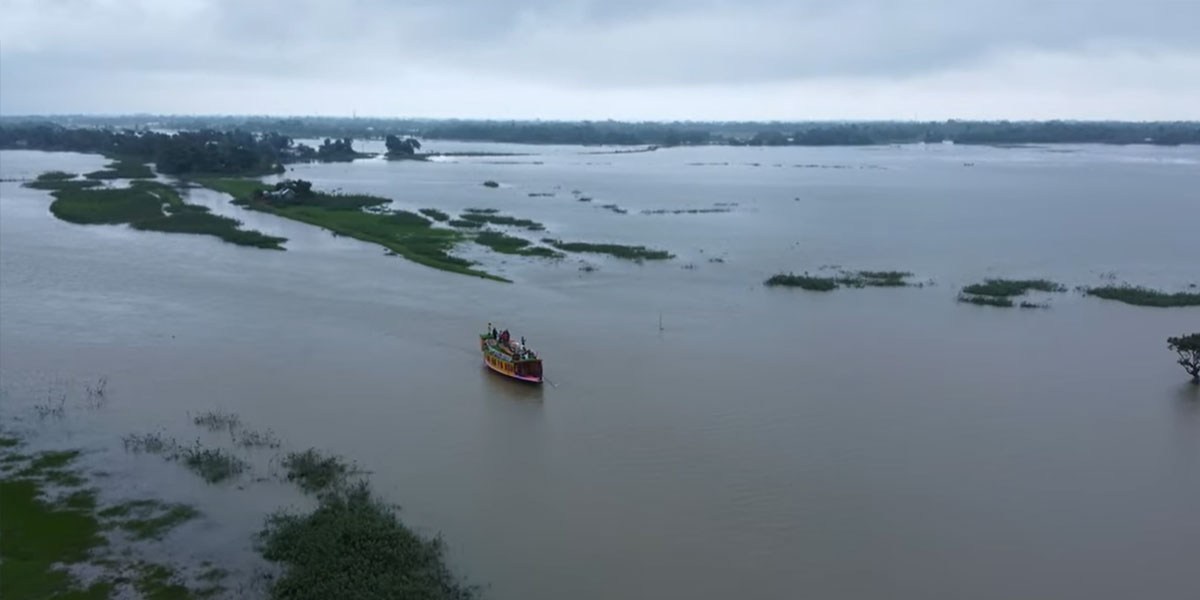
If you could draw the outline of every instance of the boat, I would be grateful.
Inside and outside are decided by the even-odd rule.
[[[512,340],[507,331],[501,333],[491,330],[480,335],[480,347],[485,365],[493,371],[510,378],[525,382],[539,384],[543,382],[542,360],[538,355],[524,345],[522,337],[522,344]]]

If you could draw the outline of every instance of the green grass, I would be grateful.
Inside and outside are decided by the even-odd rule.
[[[104,179],[153,179],[155,175],[152,169],[146,164],[131,160],[125,159],[117,159],[107,165],[105,169],[87,173],[85,176],[89,179],[97,180]]]
[[[77,588],[77,583],[64,566],[85,561],[92,550],[106,544],[100,533],[100,524],[93,513],[95,498],[88,493],[72,494],[55,503],[43,499],[42,483],[23,475],[0,478],[0,505],[4,513],[0,521],[0,599],[64,598],[107,598],[111,585],[99,583],[86,589]],[[41,467],[65,468],[78,456],[78,452],[42,453],[34,462],[40,461]]]
[[[325,600],[331,598],[415,598],[464,600],[475,596],[475,590],[456,579],[446,564],[444,546],[440,538],[424,539],[398,520],[393,508],[374,497],[365,483],[323,496],[317,509],[306,515],[278,513],[268,518],[261,536],[263,558],[283,565],[283,573],[272,582],[269,592],[272,600]]]
[[[494,251],[507,254],[553,258],[561,258],[563,254],[542,246],[532,246],[530,241],[520,238],[493,231],[483,231],[477,235],[475,241],[480,244],[486,246]]]
[[[785,274],[781,273],[772,276],[765,281],[764,285],[772,287],[782,286],[783,287],[797,287],[811,291],[832,291],[838,287],[838,283],[835,278],[831,278],[811,276],[807,274],[797,275],[791,273]]]
[[[235,200],[248,208],[321,227],[338,234],[380,245],[411,261],[442,270],[501,281],[507,280],[473,268],[470,261],[450,255],[449,251],[458,243],[467,239],[463,233],[443,228],[433,228],[429,220],[415,213],[400,211],[388,213],[370,213],[357,209],[363,206],[375,206],[391,200],[361,195],[335,195],[315,193],[316,200],[282,204],[253,198],[254,191],[268,188],[260,182],[202,179],[200,183],[213,189],[235,195]]]
[[[1028,280],[988,279],[981,283],[966,286],[961,290],[965,294],[998,297],[1008,297],[1022,295],[1031,290],[1046,292],[1066,292],[1066,287],[1060,284],[1043,279]]]
[[[21,445],[21,441],[17,438],[13,438],[0,436],[0,449],[4,449],[16,447]]]
[[[56,190],[75,190],[91,188],[103,186],[101,181],[86,180],[61,180],[33,181],[25,183],[24,186],[28,188],[53,191]]]
[[[958,302],[985,306],[1006,307],[1011,307],[1014,305],[1012,300],[1006,296],[997,296],[979,295],[961,294],[957,297]]]
[[[541,231],[545,230],[545,226],[535,221],[497,214],[494,212],[476,212],[468,210],[461,215],[461,220],[479,223],[485,223],[504,226],[508,226],[521,227],[533,231]]]
[[[234,477],[247,470],[249,466],[246,462],[223,449],[202,448],[198,443],[194,446],[180,451],[178,457],[186,467],[198,474],[209,483],[217,483]]]
[[[197,414],[193,419],[194,424],[208,429],[211,431],[216,431],[226,429],[232,430],[240,424],[240,417],[235,413],[227,413],[219,411],[208,411]]]
[[[424,208],[419,210],[419,212],[429,218],[439,222],[444,222],[450,219],[449,214],[434,208]]]
[[[1142,287],[1124,285],[1126,286],[1107,286],[1088,288],[1086,294],[1104,299],[1114,300],[1137,306],[1162,307],[1200,306],[1200,293],[1179,292],[1175,293],[1168,293]]]
[[[284,249],[280,245],[286,239],[265,235],[256,231],[240,229],[241,223],[231,218],[210,214],[206,207],[184,203],[177,192],[169,186],[157,182],[135,181],[127,188],[81,189],[60,189],[53,192],[55,199],[50,208],[52,213],[60,219],[77,224],[129,224],[133,229],[177,233],[210,235],[233,244],[270,249]]]
[[[151,563],[139,563],[136,568],[137,576],[133,583],[135,588],[141,595],[144,600],[187,600],[193,597],[191,591],[185,586],[178,582],[178,578],[173,569],[164,565]]]
[[[860,270],[839,278],[839,283],[855,287],[902,287],[911,285],[905,280],[912,276],[912,272],[900,271],[874,271]]]
[[[53,182],[69,180],[77,177],[78,175],[73,173],[57,170],[52,170],[41,174],[34,180],[38,182]]]
[[[649,249],[644,246],[636,246],[613,244],[601,244],[578,242],[567,242],[550,238],[543,238],[543,242],[557,249],[570,252],[595,253],[608,254],[620,258],[634,260],[665,260],[674,258],[674,255],[666,251]]]
[[[345,483],[346,477],[356,472],[355,468],[337,456],[325,454],[314,448],[301,452],[291,452],[283,459],[282,464],[287,471],[287,479],[295,483],[304,491],[310,493],[321,492],[340,486]]]
[[[173,504],[171,505],[158,505],[162,510],[157,514],[123,521],[118,525],[136,540],[160,539],[166,532],[182,523],[200,516],[200,512],[190,506],[182,504]]]

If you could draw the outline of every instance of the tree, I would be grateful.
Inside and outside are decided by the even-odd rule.
[[[404,155],[411,156],[415,154],[415,151],[421,148],[420,142],[414,138],[410,137],[402,140],[397,136],[388,134],[385,139],[385,143],[388,155]]]
[[[1168,347],[1179,354],[1178,362],[1192,378],[1193,383],[1200,384],[1200,333],[1194,333],[1189,335],[1168,338]]]

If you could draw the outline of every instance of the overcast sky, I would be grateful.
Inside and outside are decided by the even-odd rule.
[[[0,114],[111,113],[293,114],[562,119],[930,119],[963,118],[1200,119],[1200,0],[1080,0],[1074,1],[976,0],[682,0],[414,0],[0,0]]]

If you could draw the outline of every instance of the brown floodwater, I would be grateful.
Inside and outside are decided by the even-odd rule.
[[[997,309],[956,303],[957,289],[987,277],[1047,277],[1072,287],[1120,280],[1174,290],[1200,284],[1200,149],[1084,146],[1009,149],[917,146],[865,148],[695,148],[622,155],[585,154],[581,148],[431,143],[432,150],[521,150],[538,156],[295,166],[293,173],[323,188],[385,195],[402,208],[492,208],[545,223],[551,235],[567,240],[640,244],[672,251],[677,259],[640,265],[597,255],[573,255],[559,262],[461,250],[516,283],[501,284],[433,270],[309,226],[239,209],[214,192],[194,189],[189,198],[288,241],[286,253],[238,247],[211,238],[67,224],[50,216],[48,194],[0,182],[0,371],[4,422],[44,443],[92,449],[91,467],[110,472],[110,496],[143,491],[197,504],[210,518],[181,528],[180,555],[218,555],[253,568],[251,536],[268,510],[307,502],[269,477],[279,469],[270,452],[253,454],[257,474],[216,487],[152,457],[125,457],[119,439],[125,433],[161,430],[184,441],[222,442],[190,425],[188,414],[210,409],[236,411],[247,425],[275,430],[288,449],[323,448],[356,461],[414,528],[445,537],[455,569],[497,599],[760,598],[1194,599],[1200,596],[1200,395],[1166,348],[1166,337],[1200,330],[1200,308],[1147,309],[1068,293],[1033,295],[1050,310]],[[828,267],[911,270],[925,287],[814,292],[764,288],[763,279],[778,272]],[[524,336],[544,359],[548,385],[533,388],[498,378],[481,365],[476,334],[490,321]],[[105,162],[94,155],[0,152],[0,176],[12,180],[55,168],[85,172]],[[75,408],[54,422],[38,419],[31,407],[63,389]],[[110,382],[105,407],[83,407],[79,389],[103,376]],[[730,213],[641,214],[719,206]]]

